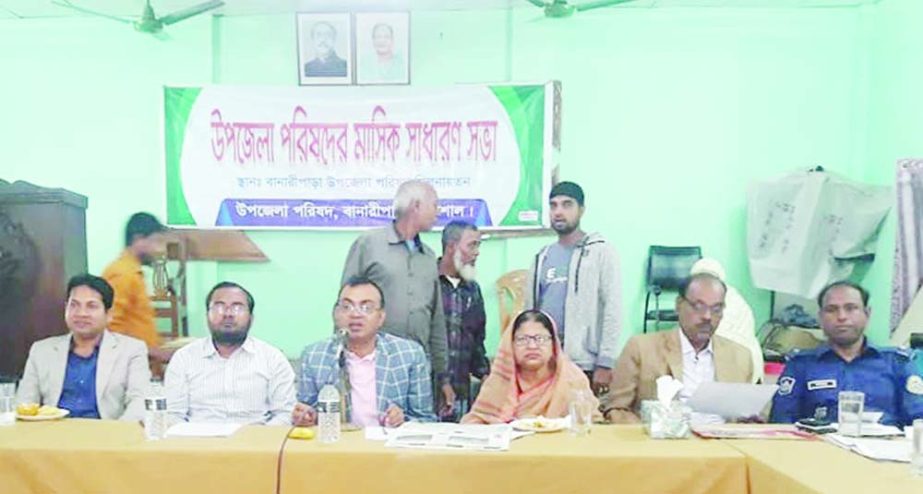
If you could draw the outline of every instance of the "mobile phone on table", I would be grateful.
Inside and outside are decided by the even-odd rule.
[[[819,434],[824,434],[834,432],[836,432],[836,429],[829,420],[813,418],[805,418],[796,422],[795,424],[797,428]]]

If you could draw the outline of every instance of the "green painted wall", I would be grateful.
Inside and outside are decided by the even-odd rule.
[[[919,153],[917,111],[923,100],[914,94],[923,73],[914,57],[923,40],[913,27],[923,10],[915,0],[891,0],[860,8],[798,9],[609,9],[564,20],[537,20],[534,9],[412,13],[412,68],[414,85],[561,79],[565,90],[561,177],[582,183],[587,193],[586,229],[601,231],[616,245],[622,256],[626,336],[640,330],[644,295],[643,269],[649,244],[702,245],[705,254],[723,261],[731,281],[753,305],[758,322],[769,317],[769,294],[750,283],[745,252],[745,204],[747,183],[819,164],[850,177],[891,184],[895,158]],[[161,42],[102,19],[0,20],[0,103],[0,177],[71,189],[88,196],[89,264],[96,273],[119,253],[124,220],[135,210],[164,211],[161,86],[165,84],[295,85],[295,23],[291,16],[197,18],[170,28],[171,41]],[[260,232],[250,234],[272,261],[265,264],[199,263],[191,270],[192,333],[204,334],[203,294],[218,280],[233,279],[253,290],[257,300],[254,333],[295,356],[304,344],[327,335],[342,263],[354,233]],[[496,298],[490,288],[500,273],[526,267],[536,250],[552,237],[485,241],[479,264],[488,302],[490,350],[497,342]],[[880,341],[886,334],[893,226],[887,227],[881,245],[882,258],[872,266],[868,279],[878,305],[872,336]],[[424,239],[435,247],[439,238],[433,233]]]
[[[894,186],[895,176],[895,164],[898,159],[923,157],[923,97],[920,89],[923,85],[923,67],[918,58],[923,49],[923,35],[919,28],[923,15],[923,2],[915,0],[886,0],[869,10],[869,44],[873,55],[868,62],[870,97],[869,111],[861,117],[867,119],[868,153],[863,163],[863,179],[872,183]],[[871,322],[877,336],[886,339],[890,316],[891,281],[893,270],[896,215],[891,214],[882,230],[879,254],[865,278],[865,284],[873,290],[870,303],[874,309]]]

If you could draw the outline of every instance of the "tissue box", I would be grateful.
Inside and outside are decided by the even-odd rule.
[[[640,405],[639,414],[641,421],[644,427],[646,431],[650,423],[651,415],[651,411],[653,407],[659,403],[657,400],[643,400]]]
[[[691,409],[677,401],[671,402],[667,407],[657,400],[646,400],[641,403],[640,414],[645,432],[653,439],[680,439],[689,437],[691,432],[690,423]]]

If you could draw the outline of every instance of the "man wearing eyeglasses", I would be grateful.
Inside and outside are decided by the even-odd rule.
[[[288,425],[295,400],[294,372],[290,363],[279,349],[249,335],[255,302],[253,296],[240,285],[230,282],[220,282],[210,291],[206,299],[207,317],[210,336],[196,340],[176,352],[168,365],[165,377],[165,385],[168,413],[172,421],[241,423],[248,424]]]
[[[779,389],[773,400],[771,422],[790,423],[806,418],[834,421],[838,419],[838,392],[843,391],[862,391],[865,395],[864,407],[867,412],[881,412],[880,423],[891,425],[906,425],[916,418],[923,418],[923,378],[911,362],[912,354],[910,350],[877,346],[870,343],[864,335],[871,311],[868,305],[868,292],[857,284],[846,281],[837,281],[824,288],[818,296],[819,321],[828,341],[812,350],[796,352],[790,356],[779,382]]]
[[[749,351],[743,346],[714,334],[723,313],[726,288],[722,281],[710,273],[700,273],[688,277],[680,286],[676,304],[680,328],[635,336],[629,340],[617,362],[609,393],[601,397],[601,407],[606,417],[613,423],[632,423],[640,421],[638,413],[642,400],[656,399],[656,378],[669,374],[684,384],[679,398],[686,401],[703,382],[725,382],[750,383],[752,375],[752,364]]]
[[[376,283],[366,277],[356,276],[345,281],[333,310],[336,334],[330,339],[312,344],[305,348],[301,361],[301,378],[298,400],[292,415],[294,425],[311,426],[316,424],[316,405],[319,391],[324,385],[331,384],[338,388],[345,403],[346,419],[358,427],[379,426],[396,427],[408,420],[421,421],[434,421],[432,393],[429,362],[421,345],[416,342],[379,331],[386,317],[383,293]]]
[[[355,276],[363,276],[375,282],[389,297],[388,317],[381,328],[382,332],[415,341],[421,345],[430,361],[437,392],[442,395],[440,402],[450,409],[456,399],[447,368],[447,346],[446,327],[437,261],[434,252],[420,239],[420,233],[431,230],[438,220],[438,195],[431,184],[418,180],[408,180],[399,186],[393,202],[395,218],[390,225],[369,231],[356,239],[350,249],[344,265],[341,283]]]

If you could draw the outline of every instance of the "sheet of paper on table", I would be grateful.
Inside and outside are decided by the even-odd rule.
[[[393,428],[389,428],[378,426],[373,426],[371,427],[366,427],[364,430],[365,439],[373,441],[387,441],[392,434],[399,429]],[[519,431],[514,429],[511,433],[511,440],[519,439],[519,438],[536,434],[534,432],[526,431]],[[448,426],[445,428],[454,429],[460,424],[445,424],[437,427]]]
[[[687,403],[695,412],[707,414],[715,414],[727,419],[754,417],[759,415],[772,398],[778,388],[778,385],[762,385],[743,383],[704,382],[696,390]]]
[[[904,436],[904,432],[899,428],[895,426],[885,425],[877,423],[871,423],[863,422],[861,426],[861,437],[881,437]],[[828,426],[838,431],[838,423],[834,422]]]
[[[830,443],[849,450],[871,459],[887,461],[904,462],[908,463],[911,461],[912,449],[912,442],[904,438],[892,440],[873,438],[863,438],[849,437],[838,434],[829,434],[824,437]]]
[[[707,424],[705,425],[693,425],[692,429],[695,434],[701,437],[713,439],[792,439],[801,440],[814,438],[813,434],[797,430],[794,426],[786,424],[735,424],[713,425]]]
[[[513,439],[513,428],[507,424],[487,425],[443,423],[424,423],[408,422],[395,429],[384,429],[383,434],[386,438],[385,446],[398,448],[438,449],[447,450],[492,451],[508,451],[510,441]],[[371,434],[374,438],[378,431],[366,432],[367,439]]]
[[[170,427],[165,434],[169,437],[228,437],[234,434],[244,424],[224,423],[197,423],[181,422]]]

